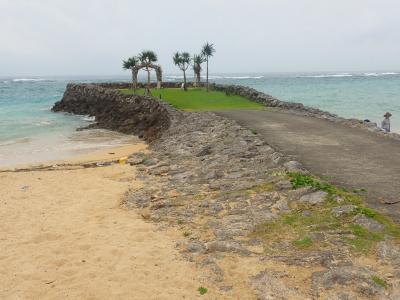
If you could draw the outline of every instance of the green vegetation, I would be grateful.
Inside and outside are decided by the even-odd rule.
[[[350,227],[352,234],[356,237],[352,238],[346,238],[346,240],[353,248],[354,249],[359,252],[367,252],[378,242],[384,240],[384,234],[382,233],[374,233],[361,226],[357,225],[352,225],[348,226]]]
[[[374,274],[371,278],[373,282],[385,288],[386,290],[388,287],[388,286],[387,282],[383,279],[375,275]]]
[[[161,88],[162,70],[160,65],[156,65],[158,58],[156,53],[150,50],[145,50],[147,51],[142,51],[139,55],[130,57],[126,60],[123,60],[123,69],[127,70],[131,70],[132,74],[132,88],[134,92],[136,91],[138,78],[138,74],[139,70],[145,70],[147,73],[147,81],[146,94],[150,94],[150,71],[155,69],[157,80],[157,88],[159,89]]]
[[[201,54],[199,55],[195,54],[192,59],[192,68],[194,72],[195,77],[194,86],[196,87],[200,85],[201,77],[202,66],[200,65],[205,62],[205,58]]]
[[[176,108],[190,111],[197,110],[211,110],[234,109],[262,109],[264,106],[258,103],[250,101],[240,96],[235,95],[227,96],[225,93],[217,91],[210,91],[208,94],[204,89],[198,88],[191,88],[186,92],[177,88],[169,89],[153,90],[153,96],[161,99],[171,104]],[[129,89],[121,89],[120,91],[125,94],[133,94],[133,91]],[[144,89],[137,90],[137,94],[144,94]]]
[[[335,240],[340,240],[339,244],[344,243],[353,251],[366,254],[373,250],[377,243],[388,237],[397,239],[400,238],[400,228],[389,218],[370,208],[364,206],[362,197],[354,192],[350,192],[327,183],[323,182],[312,176],[299,173],[290,173],[286,174],[278,174],[283,178],[287,177],[291,181],[293,188],[307,187],[311,187],[316,190],[325,190],[329,195],[326,202],[320,205],[312,205],[304,203],[292,202],[290,212],[273,221],[267,222],[258,226],[255,235],[265,239],[266,251],[271,252],[277,251],[281,252],[283,249],[274,249],[274,243],[278,243],[284,238],[291,240],[296,249],[319,248],[323,248],[328,245],[325,239],[321,239],[313,240],[313,234],[318,233],[325,234]],[[361,226],[354,224],[353,219],[356,214],[361,214],[378,222],[384,225],[384,231],[379,233],[372,232]],[[352,205],[356,207],[353,211],[336,216],[332,212],[332,208],[345,205]],[[338,233],[348,233],[346,234],[335,234]]]
[[[203,288],[202,286],[198,288],[198,290],[201,296],[202,295],[203,295],[207,293],[208,289],[204,287]]]
[[[201,52],[203,57],[205,58],[206,64],[206,91],[209,92],[209,58],[213,56],[215,52],[215,48],[214,45],[207,42],[203,47]]]
[[[179,69],[183,71],[184,81],[184,91],[187,91],[186,75],[186,71],[188,68],[190,64],[191,60],[190,55],[188,52],[184,52],[180,53],[181,52],[176,52],[173,57],[173,59],[174,65],[178,66]]]
[[[337,189],[333,186],[327,183],[322,183],[318,180],[313,177],[314,176],[307,175],[300,173],[289,173],[288,175],[292,184],[293,188],[297,189],[298,188],[308,186],[312,187],[316,189],[325,191],[331,194],[337,192]]]
[[[256,130],[251,128],[250,131],[255,135],[257,135],[258,134]]]
[[[301,248],[305,248],[310,247],[313,243],[312,239],[308,236],[305,236],[304,238],[297,240],[293,241],[293,243],[296,247]]]

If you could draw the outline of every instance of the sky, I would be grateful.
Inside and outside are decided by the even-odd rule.
[[[142,50],[151,49],[158,53],[159,61],[166,73],[180,73],[171,61],[174,51],[185,51],[198,54],[205,41],[215,44],[216,52],[210,63],[210,73],[300,72],[345,71],[400,71],[400,1],[396,0],[202,0],[148,0],[0,0],[0,76],[83,75],[122,75],[121,60],[137,54]]]

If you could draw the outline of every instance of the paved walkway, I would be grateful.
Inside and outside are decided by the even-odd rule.
[[[306,168],[314,174],[322,177],[333,183],[350,189],[361,188],[367,189],[367,200],[370,206],[377,208],[393,217],[400,222],[400,203],[392,204],[384,204],[378,199],[382,198],[389,202],[400,201],[400,142],[373,134],[363,130],[346,126],[328,121],[310,117],[300,116],[282,112],[247,110],[237,110],[233,111],[219,111],[215,113],[234,120],[240,124],[255,131],[269,144],[279,151],[302,163]]]

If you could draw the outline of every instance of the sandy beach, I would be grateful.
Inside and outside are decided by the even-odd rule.
[[[202,274],[189,262],[182,260],[179,253],[175,248],[176,241],[182,238],[182,234],[173,229],[161,230],[151,223],[144,220],[137,211],[122,209],[120,204],[127,189],[138,189],[142,183],[135,178],[135,168],[129,165],[114,164],[110,166],[71,170],[36,171],[26,172],[4,172],[0,173],[0,267],[0,299],[169,299],[220,298],[210,285],[207,295],[201,297],[197,289],[203,284],[199,280]],[[108,160],[123,156],[136,151],[146,151],[146,144],[141,143],[131,146],[125,146],[72,159],[72,163],[85,161]]]

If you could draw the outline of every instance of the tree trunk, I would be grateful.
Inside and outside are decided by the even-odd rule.
[[[184,91],[187,91],[186,82],[186,72],[187,71],[183,70],[184,76]]]
[[[206,90],[208,93],[209,89],[209,73],[208,62],[208,58],[207,56],[206,63]]]
[[[193,87],[197,87],[198,86],[197,83],[198,83],[197,78],[197,74],[195,70],[194,72],[194,78]]]
[[[149,90],[151,86],[150,77],[150,70],[148,69],[146,69],[148,77],[147,75],[147,77],[148,81],[147,79],[147,86]]]
[[[135,93],[136,93],[137,79],[136,71],[134,69],[130,70],[132,71],[132,88],[134,92]]]
[[[146,95],[150,96],[151,95],[150,88],[151,87],[150,84],[151,84],[150,81],[150,72],[149,68],[146,68],[147,74],[147,84],[145,94]]]
[[[196,86],[200,86],[201,79],[201,75],[199,70],[196,75]]]

